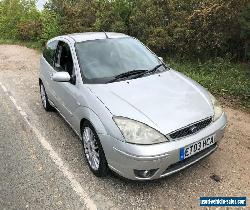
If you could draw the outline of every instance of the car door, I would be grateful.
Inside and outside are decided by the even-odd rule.
[[[66,41],[59,41],[57,48],[55,64],[55,71],[65,71],[69,73],[71,77],[71,81],[69,82],[55,82],[54,80],[54,88],[56,92],[56,96],[57,100],[55,104],[61,114],[62,114],[66,121],[68,121],[73,127],[73,123],[74,111],[79,107],[79,103],[77,99],[79,94],[78,91],[78,87],[76,83],[76,75],[75,71],[76,69],[74,65],[72,54],[72,50],[70,47],[69,43],[65,40]]]
[[[49,42],[48,42],[43,52],[43,56],[42,56],[40,64],[41,64],[40,75],[41,73],[40,78],[41,78],[44,85],[49,99],[50,99],[54,104],[56,100],[56,96],[53,84],[54,83],[51,78],[52,74],[55,72],[54,67],[56,51],[58,43],[58,40],[53,40]]]

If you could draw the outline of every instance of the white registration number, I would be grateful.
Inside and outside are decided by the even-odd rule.
[[[214,140],[214,136],[209,136],[211,137],[208,137],[192,144],[180,149],[180,160],[183,160],[203,150],[207,148],[215,143]]]

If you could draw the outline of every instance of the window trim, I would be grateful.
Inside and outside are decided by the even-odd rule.
[[[53,68],[54,68],[55,62],[55,56],[57,48],[59,41],[60,40],[56,40],[55,38],[55,40],[51,40],[46,43],[46,46],[42,53],[43,57],[49,65]],[[54,42],[58,42],[56,44],[56,49],[55,49],[51,59],[48,59],[46,55],[45,57],[45,53],[44,51],[47,50],[48,50],[48,45]]]
[[[70,43],[67,41],[69,40],[61,39],[56,40],[58,41],[56,52],[54,58],[54,67],[53,65],[54,70],[58,72],[58,69],[59,67],[55,67],[56,61],[57,60],[55,60],[58,53],[58,51],[59,43],[61,42],[65,44],[66,44],[70,51],[72,62],[73,66],[72,64],[72,75],[70,75],[71,79],[70,83],[74,85],[76,85],[77,78],[76,74],[77,76],[76,71],[76,66],[74,60],[73,54]],[[65,70],[60,67],[60,68],[65,71]]]

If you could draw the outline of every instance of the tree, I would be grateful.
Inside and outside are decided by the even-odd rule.
[[[104,1],[96,1],[96,6],[97,10],[96,17],[95,28],[98,32],[103,30],[108,31],[113,31],[125,33],[130,34],[130,24],[129,22],[131,13],[134,6],[135,2],[134,0],[115,0],[111,1],[107,0],[102,0]]]
[[[35,0],[0,0],[0,34],[2,38],[9,39],[37,40],[43,42],[52,37],[62,34],[91,31],[108,31],[121,32],[136,37],[142,41],[157,53],[165,54],[173,56],[204,59],[209,57],[213,57],[229,55],[233,58],[242,59],[242,58],[249,59],[249,30],[250,0],[187,0],[183,1],[175,0],[49,0],[42,12],[38,11],[35,6]]]
[[[44,9],[41,14],[42,26],[41,40],[40,40],[42,44],[44,44],[50,39],[61,34],[61,29],[58,14],[57,14],[54,12],[47,10],[49,9]]]
[[[18,38],[18,30],[17,25],[18,25],[23,14],[24,8],[24,7],[20,0],[4,0],[0,2],[0,34],[2,38],[9,39],[14,39]]]
[[[9,39],[35,40],[39,39],[41,31],[41,25],[40,14],[37,10],[35,6],[35,1],[31,0],[4,0],[0,2],[0,34],[2,38]]]
[[[246,4],[246,1],[230,0],[216,0],[212,1],[208,1],[203,3],[199,9],[193,11],[191,15],[187,18],[186,25],[187,31],[188,29],[187,38],[188,42],[186,50],[189,50],[189,54],[192,54],[201,57],[211,57],[222,56],[228,53],[235,54],[239,54],[238,49],[241,48],[241,42],[239,34],[239,15]]]
[[[166,47],[169,43],[171,41],[169,37],[168,36],[165,25],[165,16],[164,11],[157,2],[156,2],[149,0],[138,0],[136,4],[136,6],[133,10],[131,14],[129,22],[130,22],[130,33],[145,43],[153,50],[157,52],[159,52],[164,51]]]
[[[47,9],[55,14],[57,14],[59,23],[60,25],[60,30],[62,34],[81,32],[91,31],[94,29],[94,25],[96,18],[96,1],[88,0],[50,0],[45,7]]]
[[[242,12],[240,16],[240,25],[241,31],[240,36],[244,43],[244,58],[245,60],[249,59],[250,61],[250,2]]]

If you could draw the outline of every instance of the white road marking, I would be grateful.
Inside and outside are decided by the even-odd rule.
[[[7,89],[4,87],[6,86],[4,86],[0,83],[2,88],[5,93],[7,92]]]
[[[22,111],[21,107],[17,105],[16,101],[13,97],[8,94],[7,94],[12,102],[20,113]]]
[[[36,136],[43,147],[44,148],[48,151],[51,158],[58,167],[59,169],[70,182],[71,185],[74,191],[78,194],[85,204],[87,208],[93,210],[97,209],[97,205],[93,202],[77,180],[75,179],[74,175],[70,172],[68,168],[63,161],[59,156],[53,149],[51,145],[41,134],[37,128],[33,125],[32,125],[27,116],[27,115],[17,103],[15,99],[8,92],[5,86],[0,82],[0,85],[3,90],[10,99],[23,118],[27,124],[32,130]]]

